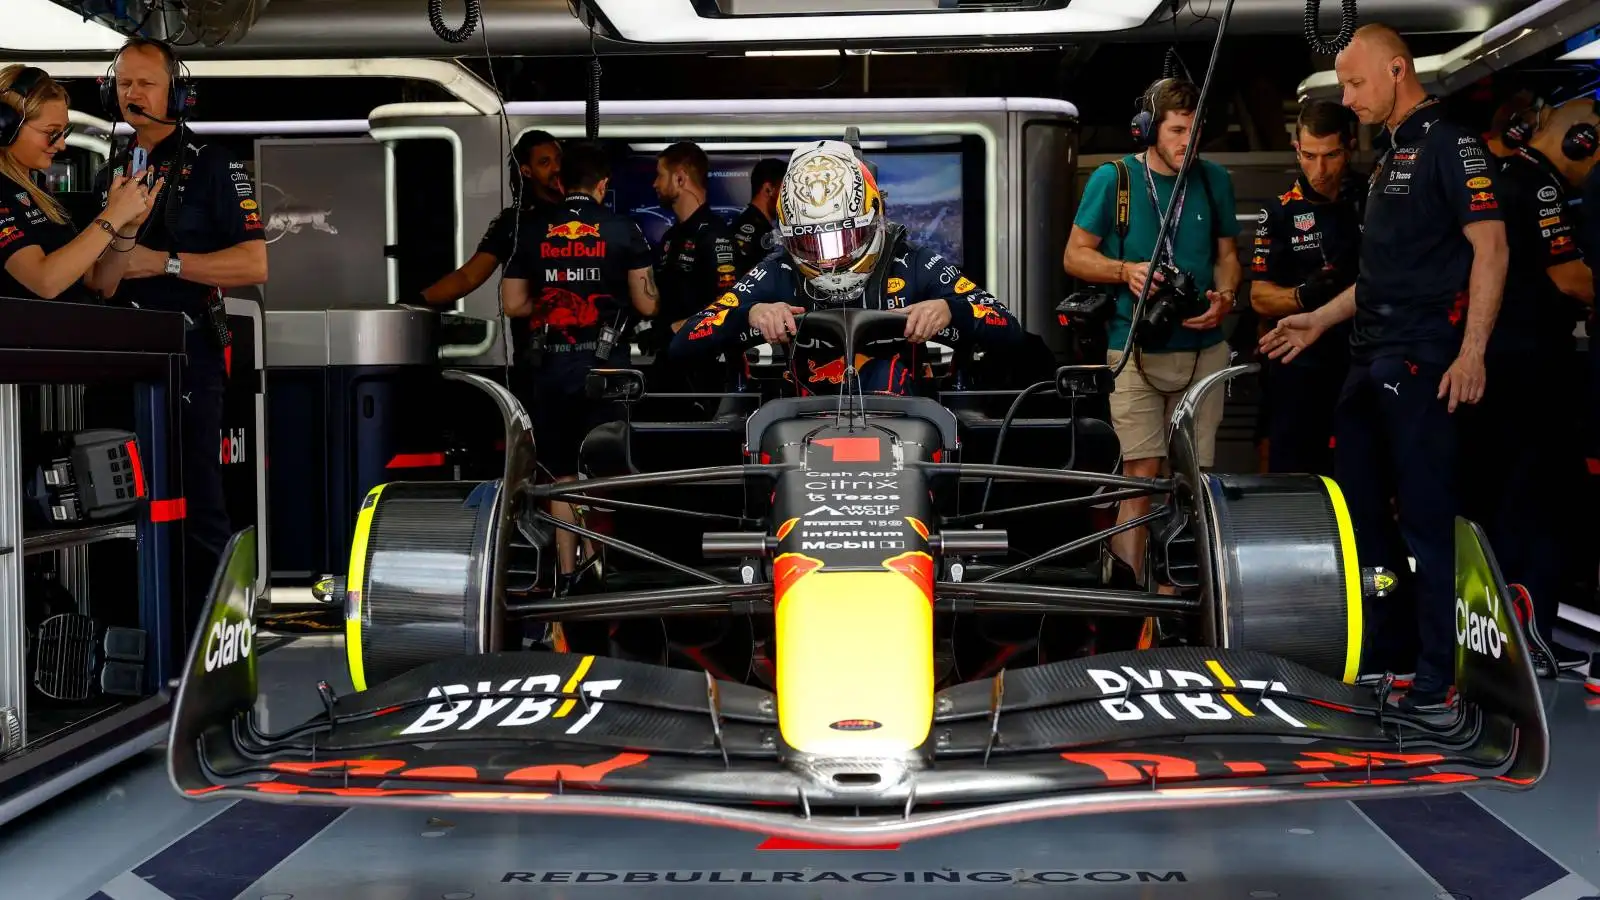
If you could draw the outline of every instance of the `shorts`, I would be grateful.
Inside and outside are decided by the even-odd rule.
[[[575,476],[579,473],[579,452],[585,437],[598,426],[623,418],[617,402],[592,399],[585,394],[585,384],[592,358],[580,360],[573,354],[560,356],[547,355],[545,365],[538,371],[521,370],[517,395],[532,421],[537,466],[556,478]]]
[[[1167,457],[1167,428],[1177,403],[1192,384],[1227,367],[1231,357],[1230,347],[1223,341],[1197,352],[1136,353],[1117,377],[1114,390],[1109,399],[1113,427],[1122,449],[1122,460],[1159,459]],[[1220,387],[1211,392],[1198,409],[1199,465],[1208,467],[1214,464],[1215,445],[1222,418],[1226,391]],[[1115,366],[1122,357],[1121,351],[1111,350],[1107,354],[1108,364]]]

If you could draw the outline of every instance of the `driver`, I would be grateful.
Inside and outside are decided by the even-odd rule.
[[[935,338],[955,348],[1020,346],[1025,335],[1019,323],[1000,302],[932,249],[910,243],[905,227],[888,221],[874,176],[847,143],[836,141],[817,141],[794,151],[780,187],[777,208],[779,241],[783,252],[762,262],[712,304],[689,318],[667,350],[673,358],[693,358],[738,352],[758,334],[768,342],[785,344],[797,330],[795,315],[812,310],[850,307],[904,312],[906,341],[918,345]],[[900,357],[857,361],[862,391],[899,394],[914,380],[915,367]],[[822,362],[812,357],[800,379],[803,393],[813,386],[842,383],[847,366],[839,358]]]

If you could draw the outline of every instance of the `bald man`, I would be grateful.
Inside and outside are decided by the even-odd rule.
[[[1507,268],[1507,240],[1491,157],[1478,136],[1443,118],[1441,106],[1422,88],[1407,44],[1388,26],[1361,27],[1335,63],[1345,103],[1365,125],[1382,125],[1388,146],[1369,180],[1358,281],[1332,301],[1312,311],[1283,318],[1261,341],[1269,358],[1291,360],[1337,323],[1352,319],[1350,368],[1335,415],[1337,478],[1350,506],[1361,562],[1405,574],[1410,566],[1396,544],[1391,499],[1398,499],[1399,536],[1417,567],[1404,592],[1414,600],[1415,615],[1402,615],[1398,597],[1369,602],[1363,675],[1415,672],[1412,686],[1400,704],[1405,711],[1423,714],[1448,712],[1453,701],[1455,641],[1454,520],[1459,511],[1457,410],[1482,398],[1485,382],[1485,353],[1500,305]]]
[[[1579,556],[1578,533],[1566,511],[1583,482],[1582,424],[1572,388],[1583,383],[1574,329],[1595,306],[1594,276],[1584,259],[1570,199],[1596,166],[1600,127],[1595,101],[1585,97],[1556,107],[1533,107],[1525,113],[1534,129],[1531,139],[1498,162],[1496,187],[1508,230],[1510,261],[1503,305],[1486,353],[1488,382],[1482,402],[1463,419],[1463,459],[1466,514],[1486,527],[1498,562],[1524,613],[1535,671],[1546,679],[1585,665],[1586,654],[1555,642],[1552,629],[1562,595],[1579,577],[1569,567]]]

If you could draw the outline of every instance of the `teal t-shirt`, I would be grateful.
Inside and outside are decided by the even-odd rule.
[[[1152,203],[1141,157],[1132,154],[1124,158],[1129,173],[1130,207],[1126,245],[1119,245],[1116,227],[1117,172],[1110,162],[1097,168],[1089,178],[1073,224],[1102,238],[1101,252],[1110,258],[1146,263],[1153,256],[1161,217],[1171,199],[1177,177],[1152,172],[1157,194],[1156,203]],[[1202,159],[1191,168],[1180,222],[1175,222],[1171,230],[1176,266],[1194,277],[1196,287],[1201,293],[1214,287],[1213,260],[1217,237],[1237,234],[1235,194],[1229,174],[1223,167]],[[1224,340],[1222,327],[1198,331],[1177,325],[1166,345],[1155,352],[1193,351],[1210,347]],[[1117,295],[1116,311],[1109,325],[1109,348],[1120,349],[1127,340],[1136,297],[1124,284]]]

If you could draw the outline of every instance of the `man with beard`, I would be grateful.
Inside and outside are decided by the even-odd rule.
[[[1294,144],[1301,172],[1291,188],[1263,209],[1253,246],[1251,306],[1266,322],[1323,306],[1356,281],[1365,190],[1348,165],[1355,144],[1357,121],[1347,108],[1330,101],[1311,101],[1299,113]],[[1334,410],[1348,369],[1348,325],[1344,325],[1289,364],[1269,364],[1263,368],[1268,410],[1268,471],[1333,475]]]
[[[1100,167],[1088,178],[1065,251],[1065,272],[1088,283],[1115,286],[1115,308],[1108,327],[1107,364],[1121,367],[1109,400],[1113,427],[1123,450],[1123,474],[1141,479],[1159,476],[1167,453],[1166,429],[1177,403],[1191,385],[1227,367],[1231,353],[1221,324],[1233,308],[1242,273],[1236,242],[1238,230],[1233,182],[1226,168],[1203,158],[1194,160],[1180,188],[1178,175],[1186,157],[1201,151],[1193,142],[1201,123],[1200,88],[1184,78],[1169,78],[1154,83],[1141,98],[1134,124],[1137,151]],[[1199,465],[1211,467],[1223,411],[1223,392],[1211,392],[1197,411]],[[1140,526],[1111,538],[1112,551],[1143,580],[1148,530]],[[1117,521],[1126,522],[1149,513],[1152,501],[1146,497],[1120,501]],[[1180,301],[1166,275],[1187,275],[1192,291]],[[1136,304],[1148,281],[1154,281],[1137,327],[1133,320]],[[1175,207],[1164,245],[1157,247],[1164,211]],[[1131,343],[1131,360],[1122,356]]]
[[[787,168],[785,161],[775,158],[764,158],[755,165],[751,173],[751,201],[731,224],[736,257],[735,274],[740,279],[776,249],[777,243],[773,225],[777,209],[779,193]]]
[[[449,305],[481,287],[496,270],[512,258],[518,233],[519,218],[560,203],[563,195],[560,181],[562,156],[560,144],[547,132],[536,130],[524,133],[514,148],[511,181],[513,204],[500,212],[490,224],[472,257],[460,268],[446,275],[422,292],[421,297],[425,304]]]
[[[590,400],[585,393],[587,373],[597,365],[626,364],[627,348],[621,337],[629,310],[643,317],[656,314],[658,301],[649,247],[637,223],[601,204],[609,186],[610,164],[603,150],[585,142],[568,148],[562,173],[568,192],[560,202],[527,216],[521,225],[524,232],[500,285],[503,313],[520,323],[514,330],[523,335],[512,378],[514,391],[532,416],[539,462],[557,482],[573,481],[578,477],[578,454],[583,438],[594,428],[617,417],[615,406]],[[562,528],[556,532],[561,590],[565,591],[577,566],[577,534]],[[570,503],[554,502],[550,514],[566,522],[576,521]]]
[[[1336,413],[1336,472],[1354,523],[1359,558],[1401,574],[1409,570],[1404,554],[1394,553],[1392,498],[1397,499],[1399,529],[1415,565],[1415,615],[1408,624],[1393,597],[1368,602],[1362,674],[1415,673],[1401,707],[1411,713],[1445,713],[1453,704],[1455,637],[1455,518],[1459,514],[1457,408],[1481,400],[1485,383],[1485,352],[1499,309],[1508,263],[1507,237],[1491,160],[1480,138],[1445,118],[1439,101],[1424,92],[1409,47],[1391,27],[1363,25],[1335,62],[1345,102],[1364,124],[1384,124],[1388,147],[1370,178],[1357,283],[1318,309],[1285,317],[1260,342],[1270,358],[1292,361],[1339,323],[1352,319],[1351,365]]]
[[[656,392],[673,391],[714,392],[724,388],[723,365],[732,366],[735,362],[669,360],[666,349],[684,322],[733,286],[736,280],[736,255],[733,232],[708,203],[709,160],[703,149],[690,141],[670,145],[658,155],[654,188],[662,203],[671,209],[677,222],[663,236],[657,258],[657,276],[661,292],[660,308],[641,344],[655,353],[651,390]]]

